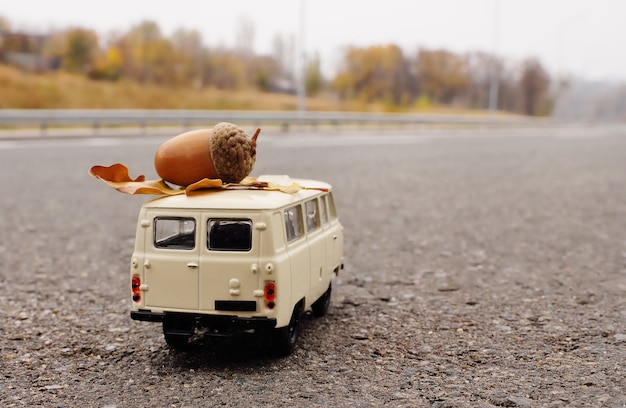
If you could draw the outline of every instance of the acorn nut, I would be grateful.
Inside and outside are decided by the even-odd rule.
[[[223,122],[217,124],[211,129],[203,129],[186,132],[172,138],[163,143],[158,149],[155,156],[155,168],[159,176],[165,181],[184,187],[206,178],[213,179],[219,178],[225,183],[238,183],[251,173],[256,159],[256,142],[260,129],[251,137],[242,129],[231,123]]]

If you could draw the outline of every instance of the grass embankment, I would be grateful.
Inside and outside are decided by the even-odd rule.
[[[229,90],[162,87],[154,85],[145,85],[125,80],[114,82],[90,80],[82,76],[58,72],[42,74],[26,73],[12,67],[0,64],[0,109],[195,109],[218,110],[264,110],[269,111],[294,110],[298,109],[298,98],[294,95],[267,93],[251,90],[233,91]],[[451,113],[455,114],[464,113],[481,114],[481,111],[442,107],[417,105],[411,109],[401,109],[380,104],[367,104],[354,101],[350,102],[340,101],[330,95],[307,97],[306,108],[310,111],[334,111]]]
[[[124,109],[205,109],[218,110],[222,109],[237,110],[296,110],[298,105],[298,98],[293,95],[266,93],[251,90],[231,91],[212,89],[202,89],[161,87],[154,85],[144,85],[129,81],[108,82],[90,80],[84,77],[60,72],[41,74],[25,73],[11,67],[0,65],[0,108],[27,109],[105,109],[109,108]],[[363,110],[362,106],[352,105],[335,101],[330,98],[315,97],[307,99],[307,109],[320,111],[353,110]]]

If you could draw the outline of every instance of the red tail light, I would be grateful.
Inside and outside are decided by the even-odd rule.
[[[275,284],[273,281],[267,281],[265,282],[264,291],[264,300],[266,308],[270,309],[274,309],[275,305],[276,289]]]
[[[140,278],[138,275],[134,275],[131,280],[131,284],[132,300],[135,302],[139,302],[141,299],[141,289],[140,291],[141,282]]]

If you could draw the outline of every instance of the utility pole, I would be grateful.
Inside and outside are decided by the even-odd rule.
[[[498,107],[499,77],[499,70],[496,57],[497,55],[499,31],[499,0],[493,0],[493,36],[491,68],[489,95],[489,111],[494,114]]]
[[[300,19],[299,42],[299,76],[297,88],[298,102],[298,110],[301,115],[306,111],[306,54],[305,48],[306,20],[306,0],[300,0]]]

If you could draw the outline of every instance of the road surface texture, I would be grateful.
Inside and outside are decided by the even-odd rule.
[[[187,407],[210,406],[247,407],[284,406],[311,407],[626,407],[626,129],[613,127],[518,130],[427,131],[384,133],[261,133],[255,175],[275,173],[324,180],[334,184],[340,216],[345,228],[345,269],[336,282],[330,314],[319,319],[306,315],[297,350],[289,357],[275,358],[264,339],[241,335],[227,340],[199,340],[187,351],[170,350],[165,344],[159,324],[132,321],[129,316],[130,297],[128,272],[139,206],[151,197],[122,195],[86,174],[93,164],[127,163],[132,177],[142,174],[154,179],[153,155],[166,136],[67,140],[0,141],[0,184],[2,188],[0,227],[0,399],[3,407]]]

